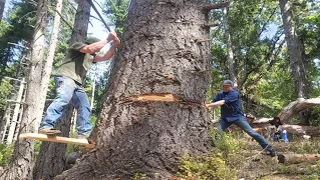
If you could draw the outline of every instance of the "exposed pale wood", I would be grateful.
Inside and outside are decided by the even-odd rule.
[[[138,96],[134,96],[126,99],[125,101],[166,101],[170,102],[175,101],[179,101],[179,100],[175,95],[171,94],[160,93],[157,93],[153,94],[143,94]]]
[[[320,160],[320,154],[280,154],[282,155],[278,155],[278,161],[281,163],[292,164],[296,164],[306,162],[315,162],[319,160]]]
[[[95,145],[93,144],[89,144],[89,142],[85,139],[78,139],[65,137],[57,136],[50,136],[42,134],[30,133],[26,133],[24,134],[20,134],[19,138],[30,139],[45,141],[56,142],[60,143],[73,144],[85,146],[89,146],[93,147]]]

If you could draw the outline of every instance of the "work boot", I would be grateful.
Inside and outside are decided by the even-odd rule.
[[[42,128],[44,129],[40,129],[38,132],[39,134],[52,135],[59,135],[63,133],[59,130],[54,128]]]
[[[271,149],[265,149],[262,153],[266,155],[270,155],[271,157],[275,157],[277,153],[276,152],[275,150]]]

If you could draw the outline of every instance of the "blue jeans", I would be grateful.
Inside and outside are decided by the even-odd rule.
[[[218,127],[218,132],[221,133],[226,129],[232,124],[234,124],[241,128],[243,130],[258,142],[262,148],[268,150],[272,150],[272,148],[264,138],[264,137],[260,135],[260,134],[253,130],[251,126],[250,126],[245,118],[246,117],[240,117],[240,118],[231,122],[226,121],[228,120],[221,119],[219,120]]]
[[[60,118],[66,106],[70,103],[77,109],[77,136],[87,136],[90,134],[92,127],[88,120],[90,116],[90,104],[87,96],[83,89],[72,79],[67,77],[61,76],[55,76],[54,80],[56,85],[56,96],[55,100],[51,103],[47,109],[45,116],[40,125],[40,129],[46,128],[50,128],[54,127],[56,120]]]
[[[275,132],[271,132],[270,137],[273,141],[278,141],[281,139],[284,140],[284,137],[283,130],[280,128],[278,132],[280,136],[280,139],[279,138],[278,140],[278,136],[276,136]]]

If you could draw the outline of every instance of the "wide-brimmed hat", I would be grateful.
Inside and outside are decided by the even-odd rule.
[[[95,37],[87,37],[86,41],[85,39],[85,44],[89,44],[87,45],[95,43],[100,41],[100,39]]]

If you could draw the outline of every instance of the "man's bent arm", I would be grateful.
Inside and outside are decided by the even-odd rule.
[[[107,40],[102,40],[100,41],[95,43],[82,47],[79,51],[83,53],[94,54],[96,52],[97,52],[106,45],[109,41]]]
[[[94,57],[93,62],[99,62],[109,60],[114,54],[116,50],[116,47],[112,46],[104,55],[98,54]]]
[[[222,106],[225,102],[225,100],[219,100],[221,101],[217,101],[213,103],[207,104],[206,105],[207,108],[215,108],[219,106]]]

